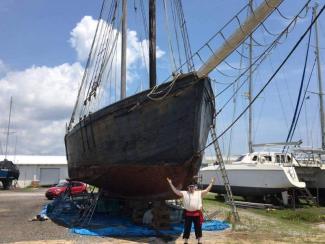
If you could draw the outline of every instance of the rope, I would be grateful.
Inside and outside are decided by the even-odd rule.
[[[286,57],[282,62],[275,72],[269,79],[266,83],[253,99],[251,102],[224,131],[214,140],[198,152],[200,153],[210,146],[227,132],[234,124],[238,122],[238,121],[246,112],[249,108],[266,88],[281,69],[294,52],[300,44],[312,27],[312,26],[322,13],[325,9],[325,5],[324,4],[322,8],[320,11],[306,30],[299,39]]]
[[[157,91],[160,85],[153,87],[151,91],[147,94],[147,96],[150,100],[157,101],[163,100],[165,98],[169,95],[176,81],[180,75],[181,74],[177,74],[174,78],[172,82],[168,86],[168,87],[161,91]],[[152,95],[158,95],[162,93],[165,92],[165,94],[160,97],[152,97]]]

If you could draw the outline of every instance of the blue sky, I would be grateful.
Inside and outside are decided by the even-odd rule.
[[[0,121],[1,132],[6,126],[10,96],[14,97],[13,129],[17,132],[10,137],[10,149],[12,153],[17,135],[17,154],[49,154],[64,155],[63,139],[65,124],[68,120],[72,110],[85,61],[78,56],[78,52],[87,50],[85,42],[89,41],[102,1],[96,0],[55,0],[1,0],[0,5],[0,107],[3,112]],[[284,140],[290,123],[300,82],[306,46],[306,38],[292,58],[254,106],[254,141],[258,143]],[[197,50],[233,16],[248,1],[242,0],[204,0],[185,0],[183,4],[192,50]],[[259,90],[308,25],[311,16],[309,11],[307,17],[299,21],[284,43],[275,50],[254,75],[254,93]],[[302,114],[301,121],[298,127],[295,139],[302,139],[310,145],[319,146],[319,133],[318,102],[315,95],[311,95]],[[158,0],[158,47],[164,54],[158,59],[158,68],[159,80],[164,80],[169,73],[168,47],[166,41],[166,33],[163,23],[162,1]],[[244,116],[234,128],[232,139],[232,154],[244,153],[247,149],[247,116]],[[293,16],[306,1],[301,0],[293,1],[287,0],[279,7],[286,16]],[[219,134],[232,120],[233,106],[231,102],[218,117],[218,130]],[[288,21],[284,20],[277,14],[273,14],[266,22],[271,31],[278,32],[284,28]],[[133,1],[129,1],[130,17],[129,30],[136,31],[138,40],[142,41],[133,7]],[[237,104],[237,114],[243,109],[247,101],[243,96],[247,90],[246,84],[238,93]],[[138,74],[129,85],[129,93],[134,92],[139,85],[139,81],[145,74]],[[324,13],[320,20],[320,40],[323,47],[325,38],[325,20]],[[219,82],[230,83],[232,79],[214,73],[210,76]],[[272,39],[260,31],[256,33],[256,40],[267,43]],[[231,89],[218,98],[217,103],[220,107],[232,93]],[[227,61],[238,66],[240,62],[238,55],[231,55]],[[221,70],[230,75],[235,75],[239,73],[221,64]],[[229,132],[220,142],[225,150],[229,142]],[[312,47],[306,76],[310,74],[311,64],[314,56]],[[315,71],[310,90],[317,91]],[[3,149],[5,138],[1,133],[0,140]],[[216,90],[222,89],[225,85],[217,83]],[[71,39],[79,41],[75,47],[71,43]],[[76,32],[78,23],[84,28]],[[323,48],[320,59],[325,62]],[[263,50],[256,48],[255,54]],[[325,1],[319,1],[321,6]],[[87,20],[84,16],[91,16]],[[315,1],[310,1],[312,6]],[[256,4],[262,1],[256,0]],[[215,45],[221,45],[220,41]]]

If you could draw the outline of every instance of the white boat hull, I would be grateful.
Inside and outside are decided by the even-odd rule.
[[[283,192],[291,188],[303,188],[306,186],[304,182],[299,181],[294,168],[273,164],[251,164],[239,163],[237,164],[227,164],[225,165],[230,185],[234,195],[249,196],[259,196],[263,195]],[[220,193],[225,193],[224,185],[218,164],[213,166],[209,166],[201,169],[199,174],[202,178],[202,184],[205,186],[209,184],[211,177],[216,179],[211,192]]]

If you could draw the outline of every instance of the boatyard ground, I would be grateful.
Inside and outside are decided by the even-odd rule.
[[[289,209],[280,210],[238,209],[242,222],[231,230],[220,232],[204,232],[205,243],[324,243],[325,237],[325,207],[318,208],[305,206],[294,211]],[[27,189],[11,191],[0,191],[0,243],[109,243],[165,243],[164,240],[157,238],[131,238],[125,239],[119,238],[82,236],[69,233],[68,229],[58,225],[49,220],[41,222],[37,221],[28,221],[38,214],[42,206],[49,202],[44,195],[46,188],[38,189]],[[217,211],[217,219],[226,219],[229,215],[229,207],[220,201],[215,199],[215,195],[209,194],[205,200],[205,208],[211,213]],[[181,237],[178,237],[170,243],[182,243]],[[192,243],[196,243],[192,234]]]

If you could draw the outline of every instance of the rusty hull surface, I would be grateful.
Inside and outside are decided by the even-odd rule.
[[[104,189],[106,193],[113,198],[118,198],[139,200],[144,199],[173,199],[178,198],[171,190],[166,179],[168,177],[172,179],[174,185],[179,189],[187,186],[192,180],[194,175],[198,173],[199,168],[193,168],[193,165],[199,165],[200,158],[196,157],[183,165],[175,164],[159,164],[150,166],[142,165],[133,165],[125,166],[121,165],[113,166],[108,165],[104,166],[93,165],[83,170],[71,170],[71,172],[76,172],[73,175],[73,179],[82,180],[88,177],[88,183],[94,185],[99,185]],[[89,175],[97,176],[93,178],[89,178]]]
[[[69,173],[70,179],[76,179],[103,189],[115,197],[141,199],[170,199],[175,197],[167,185],[166,177],[170,177],[179,188],[188,184],[197,173],[201,164],[202,156],[199,152],[205,145],[214,113],[213,95],[209,78],[198,79],[193,73],[182,77],[173,84],[169,83],[163,85],[161,89],[166,91],[172,85],[170,92],[163,100],[153,100],[148,98],[149,90],[143,92],[127,98],[94,113],[78,123],[65,137]]]

